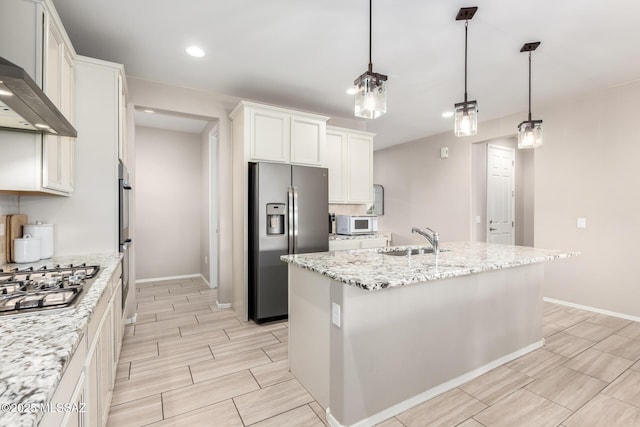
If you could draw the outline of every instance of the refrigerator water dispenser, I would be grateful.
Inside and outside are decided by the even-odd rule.
[[[267,203],[266,207],[267,229],[267,235],[284,235],[285,233],[284,227],[285,219],[285,203]]]

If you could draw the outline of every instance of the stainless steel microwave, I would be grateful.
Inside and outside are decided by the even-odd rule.
[[[337,234],[346,235],[372,234],[378,231],[378,217],[374,215],[337,215],[336,220],[337,224],[336,229]]]

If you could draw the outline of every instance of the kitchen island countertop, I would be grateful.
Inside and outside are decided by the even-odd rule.
[[[83,262],[100,266],[100,272],[76,307],[43,312],[5,316],[1,316],[0,351],[0,403],[2,410],[0,414],[0,425],[16,427],[37,425],[44,415],[41,411],[19,412],[15,406],[20,404],[45,405],[50,401],[74,353],[86,332],[87,326],[94,312],[96,305],[106,288],[121,259],[121,253],[98,254],[57,257],[28,264],[8,264],[0,266],[5,269],[17,267],[24,268],[56,264],[64,265]]]
[[[490,244],[481,242],[450,242],[440,244],[440,255],[427,254],[404,256],[385,255],[385,252],[395,252],[421,248],[430,248],[430,245],[399,246],[383,248],[325,252],[321,253],[289,255],[280,256],[282,261],[316,272],[340,282],[369,291],[460,276],[559,259],[579,255],[579,252],[542,249],[509,245]]]

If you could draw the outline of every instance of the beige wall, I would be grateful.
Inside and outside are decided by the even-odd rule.
[[[211,138],[210,134],[213,128],[217,126],[217,121],[208,126],[200,135],[200,166],[201,170],[200,185],[200,240],[200,272],[212,287],[217,285],[217,277],[211,280],[209,266],[211,261],[210,246],[210,224],[211,206],[210,199],[212,180],[212,173],[215,174],[215,164],[211,166],[210,157],[210,148]],[[212,148],[216,149],[215,144]]]
[[[136,127],[136,186],[134,194],[137,215],[135,252],[136,256],[136,276],[138,280],[200,273],[201,245],[201,206],[203,202],[201,195],[202,189],[201,140],[199,135],[144,127]]]
[[[638,109],[636,100],[640,95],[640,81],[628,84],[545,108],[534,108],[534,117],[544,119],[544,146],[534,151],[534,160],[523,170],[524,180],[534,178],[534,194],[523,200],[523,211],[529,210],[526,206],[534,205],[535,228],[531,227],[522,237],[530,241],[532,228],[534,245],[538,247],[577,250],[583,254],[575,259],[553,262],[546,265],[544,292],[545,296],[600,309],[640,317],[640,291],[635,274],[634,264],[637,260],[637,240],[640,235],[640,186],[640,170],[636,164],[640,156],[640,129],[633,126]],[[472,176],[471,172],[472,144],[513,135],[518,124],[527,114],[523,112],[499,119],[480,123],[477,136],[458,139],[450,132],[374,152],[374,181],[385,186],[385,216],[380,218],[380,228],[394,233],[394,244],[400,244],[411,239],[409,232],[412,225],[430,226],[441,232],[442,240],[469,240],[471,236]],[[583,230],[576,228],[576,217],[586,217],[588,227]],[[439,160],[439,151],[442,146],[449,146],[449,159]]]

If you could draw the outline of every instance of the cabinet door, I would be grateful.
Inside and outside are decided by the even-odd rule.
[[[348,201],[354,203],[368,203],[372,201],[373,178],[373,158],[372,154],[373,150],[373,142],[371,137],[356,135],[348,135],[348,149],[347,160],[349,177],[348,178]]]
[[[87,383],[86,387],[87,393],[87,420],[89,426],[100,426],[100,401],[99,370],[100,348],[100,342],[98,342],[87,366]]]
[[[122,319],[122,283],[121,279],[117,278],[117,288],[113,300],[113,326],[112,330],[113,334],[112,353],[112,380],[116,380],[115,379],[121,346],[122,338],[122,328],[123,324]]]
[[[347,189],[346,176],[346,164],[347,138],[346,134],[341,132],[327,131],[326,138],[325,164],[329,172],[328,186],[329,196],[329,203],[342,203],[346,202],[346,193]]]
[[[256,109],[250,109],[250,160],[263,160],[288,163],[290,158],[290,115],[274,111]]]
[[[109,306],[105,315],[99,339],[100,354],[99,365],[99,394],[100,422],[99,426],[105,426],[109,411],[110,395],[112,388],[112,345],[113,341],[112,334],[112,307]]]
[[[61,426],[69,427],[84,427],[86,424],[85,420],[86,408],[86,400],[85,377],[84,373],[81,373],[75,389],[70,401],[72,410],[65,413]]]
[[[316,166],[320,166],[323,162],[324,158],[325,137],[326,133],[326,126],[325,122],[303,117],[291,116],[291,163]]]
[[[119,97],[118,101],[119,105],[118,122],[118,130],[119,134],[118,143],[118,147],[119,159],[121,159],[125,165],[128,165],[127,138],[127,120],[126,99],[126,95],[124,89],[124,84],[122,75],[118,73],[118,85]]]

